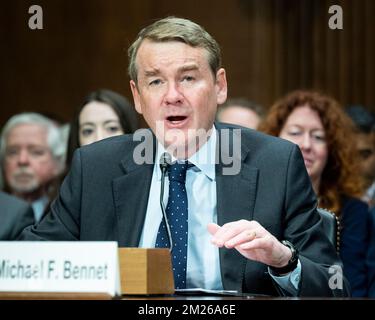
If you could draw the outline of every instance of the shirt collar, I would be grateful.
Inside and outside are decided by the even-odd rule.
[[[217,131],[214,125],[213,126],[211,135],[208,140],[202,145],[200,149],[189,158],[187,160],[196,167],[193,169],[197,171],[201,171],[211,180],[215,180],[215,167],[216,151]],[[161,155],[166,151],[163,145],[158,141],[157,145],[156,158],[155,160],[157,179],[161,181],[160,159]],[[172,161],[176,160],[172,155]]]
[[[38,222],[43,214],[45,208],[49,201],[49,198],[45,195],[32,202],[31,205],[33,209],[35,218],[36,218],[36,222],[37,220]]]

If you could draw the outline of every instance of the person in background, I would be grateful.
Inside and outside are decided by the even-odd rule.
[[[265,114],[264,108],[260,105],[253,102],[245,98],[231,98],[233,99],[228,99],[225,103],[219,106],[217,111],[216,120],[225,123],[229,123],[234,124],[253,129],[257,129],[259,125]]]
[[[370,222],[369,226],[370,234],[370,242],[367,254],[366,263],[367,261],[368,275],[368,297],[373,298],[375,298],[375,207],[370,210]]]
[[[35,222],[39,222],[46,206],[49,202],[48,192],[51,185],[54,180],[64,169],[64,159],[65,147],[58,128],[53,121],[37,113],[21,113],[10,118],[5,125],[1,134],[0,161],[3,171],[5,191],[30,203],[34,211]]]
[[[369,214],[367,204],[359,200],[363,190],[363,184],[361,178],[358,174],[358,156],[356,152],[353,132],[354,127],[352,122],[342,109],[338,102],[328,96],[312,91],[297,90],[287,95],[274,103],[260,128],[262,132],[283,138],[297,144],[301,149],[307,171],[310,177],[314,189],[318,197],[319,206],[327,209],[335,213],[341,221],[340,255],[344,266],[344,272],[351,285],[353,297],[367,297],[367,277],[366,256],[369,243]]]
[[[106,89],[101,89],[88,94],[81,105],[76,115],[71,123],[68,141],[67,164],[69,166],[72,160],[73,154],[77,148],[106,138],[123,134],[133,133],[138,127],[138,119],[134,108],[125,97],[113,91]]]
[[[346,107],[347,113],[354,123],[356,127],[355,133],[356,141],[356,147],[360,155],[359,165],[360,173],[364,179],[365,183],[366,191],[362,197],[363,201],[367,202],[370,208],[370,223],[369,227],[370,237],[370,242],[367,255],[368,281],[368,296],[375,299],[375,117],[374,113],[359,105]]]
[[[356,147],[360,155],[359,164],[359,174],[364,178],[366,192],[362,196],[362,200],[368,203],[369,207],[372,208],[375,206],[375,115],[362,106],[351,106],[345,109],[347,113],[354,123],[356,127],[355,133],[356,143]]]
[[[33,211],[31,207],[28,203],[1,191],[0,192],[0,240],[3,241],[16,240],[22,230],[26,227],[34,223],[34,215]]]

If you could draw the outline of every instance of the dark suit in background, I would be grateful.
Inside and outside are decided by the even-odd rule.
[[[17,198],[0,191],[0,240],[15,240],[26,226],[32,225],[34,222],[34,215],[31,206],[27,203]]]
[[[370,240],[368,248],[366,260],[367,264],[368,284],[368,297],[375,298],[375,208],[373,208],[370,212],[370,221],[369,226]]]
[[[243,130],[241,136],[241,153],[233,155],[241,162],[241,172],[237,175],[222,175],[223,163],[216,164],[217,212],[219,225],[242,219],[257,221],[278,239],[288,239],[300,250],[300,259],[302,267],[299,296],[340,296],[348,294],[347,281],[343,279],[343,290],[330,290],[329,280],[332,275],[328,271],[330,266],[341,264],[333,246],[324,233],[319,215],[316,210],[317,202],[298,147],[291,143],[250,130]],[[153,169],[153,164],[136,165],[133,159],[133,150],[140,143],[133,140],[131,134],[105,140],[82,148],[77,151],[69,174],[62,185],[59,196],[52,206],[50,212],[37,227],[25,229],[21,239],[26,240],[111,240],[118,241],[120,247],[138,247],[145,218]],[[275,295],[279,294],[264,264],[246,259],[234,249],[221,248],[220,253],[221,276],[224,288],[246,292]],[[217,124],[218,132],[228,127]],[[220,147],[220,133],[217,141]],[[155,146],[155,140],[149,146]]]

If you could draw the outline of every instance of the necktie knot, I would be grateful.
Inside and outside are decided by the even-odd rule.
[[[174,163],[168,167],[168,173],[169,181],[176,181],[184,184],[186,179],[186,172],[187,170],[191,165],[188,164],[188,162],[178,163],[180,162],[176,162]]]

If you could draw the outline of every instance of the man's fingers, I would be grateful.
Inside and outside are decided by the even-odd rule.
[[[222,231],[223,227],[221,227],[218,225],[214,223],[209,223],[207,227],[207,228],[209,232],[213,237],[211,241],[213,244],[219,247],[222,247],[224,243],[221,239],[220,241],[220,235],[218,236]]]
[[[221,227],[214,223],[209,223],[207,226],[208,231],[211,235],[215,235],[216,233],[220,228]]]
[[[216,233],[213,236],[212,242],[219,247],[220,247],[224,246],[227,241],[233,238],[243,231],[243,226],[237,223],[228,223],[218,228]]]
[[[269,239],[265,238],[257,238],[252,241],[246,242],[240,245],[239,244],[239,249],[243,250],[258,249],[263,249],[268,246],[266,245],[269,243]]]
[[[223,247],[232,248],[241,244],[248,241],[251,241],[257,237],[261,236],[262,234],[258,224],[253,222],[244,220],[233,222],[225,224],[221,227],[216,224],[210,223],[208,226],[208,230],[213,237],[212,239],[212,243],[219,247]],[[258,230],[259,234],[256,233]]]
[[[253,241],[257,236],[256,230],[245,230],[239,234],[231,239],[225,242],[225,247],[230,248],[232,248],[248,242],[251,241]]]

